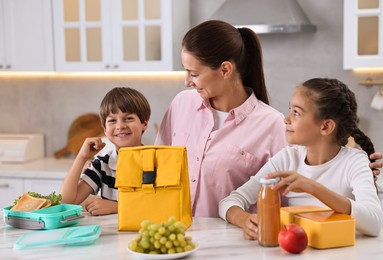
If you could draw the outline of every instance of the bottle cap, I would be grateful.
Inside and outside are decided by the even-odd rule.
[[[265,179],[267,178],[261,178],[260,181],[261,184],[274,184],[280,181],[282,179],[279,177],[275,178],[271,178]]]

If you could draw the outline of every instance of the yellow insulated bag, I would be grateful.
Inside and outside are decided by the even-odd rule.
[[[169,217],[173,216],[187,227],[191,226],[192,220],[190,190],[188,173],[187,152],[185,147],[181,146],[139,146],[135,147],[119,148],[116,172],[116,181],[115,185],[118,189],[118,231],[138,231],[140,228],[140,223],[146,219],[154,223],[158,223],[167,222]]]

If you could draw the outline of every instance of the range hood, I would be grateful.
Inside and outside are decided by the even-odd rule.
[[[291,33],[308,32],[312,32],[316,31],[316,26],[311,23],[296,0],[225,0],[217,10],[209,19],[216,19],[225,21],[237,27],[247,27],[259,34]]]

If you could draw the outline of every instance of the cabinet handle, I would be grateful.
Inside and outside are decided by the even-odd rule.
[[[106,65],[105,68],[109,69],[110,67],[110,65]]]
[[[11,67],[12,66],[8,64],[7,66],[6,64],[6,69],[10,69]]]
[[[0,65],[0,69],[3,69],[3,65]]]
[[[115,70],[116,69],[119,68],[119,65],[115,64],[117,65],[114,65]]]
[[[9,188],[10,187],[8,183],[0,183],[0,188]]]

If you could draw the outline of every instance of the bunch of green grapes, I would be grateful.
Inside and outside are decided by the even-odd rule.
[[[191,237],[185,235],[185,227],[180,221],[176,221],[175,217],[170,217],[167,223],[158,224],[152,223],[148,220],[141,221],[141,226],[138,237],[134,240],[129,243],[129,249],[133,251],[141,253],[154,254],[171,254],[184,252],[193,250],[195,247]]]

